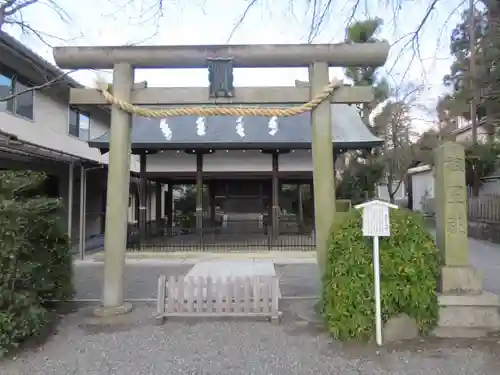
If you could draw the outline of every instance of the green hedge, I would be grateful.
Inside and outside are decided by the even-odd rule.
[[[391,237],[380,238],[381,289],[382,317],[384,321],[399,313],[405,313],[416,320],[422,334],[426,334],[437,324],[438,312],[438,304],[436,292],[439,272],[440,258],[433,239],[426,229],[421,216],[405,209],[391,210]],[[322,297],[320,303],[320,309],[329,330],[336,340],[371,339],[374,328],[374,309],[372,239],[363,237],[361,227],[361,216],[359,210],[351,210],[341,222],[336,223],[332,229],[323,281]]]
[[[68,238],[58,216],[61,205],[59,200],[47,198],[37,195],[37,191],[42,185],[46,177],[42,174],[28,171],[0,171],[0,357],[29,337],[39,334],[50,322],[51,316],[47,307],[50,301],[70,298],[73,292],[72,283],[72,261]]]

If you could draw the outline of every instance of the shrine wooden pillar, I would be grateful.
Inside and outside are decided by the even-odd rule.
[[[267,216],[265,224],[265,231],[266,235],[271,235],[272,233],[272,220],[273,214],[272,193],[272,177],[271,180],[265,180],[263,188],[266,199],[266,202]]]
[[[215,227],[215,215],[216,211],[215,190],[215,183],[214,181],[210,181],[208,185],[210,205],[210,225],[211,227]]]
[[[170,236],[172,235],[173,221],[173,186],[174,186],[172,182],[169,182],[167,186],[166,198],[165,203],[165,214],[167,217],[167,235]]]
[[[196,156],[196,230],[197,234],[200,238],[202,237],[203,223],[203,153],[197,151]]]
[[[152,207],[153,202],[152,195],[153,194],[152,190],[153,190],[151,185],[147,179],[146,180],[146,231],[146,236],[149,234],[151,229],[152,215],[153,205]]]
[[[145,153],[140,153],[139,188],[139,218],[138,222],[139,232],[139,249],[141,248],[146,239],[147,233],[147,195],[148,191],[147,186],[147,176],[146,172],[147,154]]]
[[[303,200],[302,187],[302,183],[300,183],[296,185],[297,195],[297,214],[299,222],[300,227],[302,228],[304,224],[304,219]]]
[[[163,226],[162,213],[162,189],[163,185],[159,182],[156,182],[155,189],[155,216],[156,230],[158,234],[160,230],[161,230]]]
[[[280,211],[279,194],[280,190],[279,173],[279,153],[276,151],[272,153],[272,196],[271,194],[272,202],[272,211],[271,209],[272,217],[272,235],[274,239],[278,238],[280,230]]]
[[[133,198],[135,203],[134,206],[134,219],[136,222],[137,224],[139,221],[140,212],[139,208],[140,206],[139,195],[139,190],[136,185],[136,188],[133,194]]]

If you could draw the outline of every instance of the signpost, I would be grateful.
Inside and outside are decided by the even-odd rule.
[[[398,208],[398,206],[384,201],[377,200],[373,200],[355,206],[356,209],[362,209],[362,224],[363,236],[369,237],[373,237],[373,256],[374,278],[374,284],[376,324],[376,339],[377,345],[382,346],[382,331],[381,308],[380,285],[380,265],[379,242],[379,237],[386,237],[390,236],[389,208]]]

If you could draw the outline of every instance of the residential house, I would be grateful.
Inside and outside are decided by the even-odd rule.
[[[104,232],[108,155],[88,146],[88,140],[99,136],[109,130],[110,113],[108,108],[91,106],[77,108],[69,106],[69,88],[83,86],[68,76],[61,77],[62,71],[45,60],[8,34],[2,33],[0,37],[0,169],[26,169],[44,171],[49,175],[46,184],[46,193],[55,197],[61,197],[64,203],[64,217],[68,232],[72,239],[73,244],[80,243],[80,251],[86,247],[85,241],[78,241],[79,237],[89,240],[88,246],[92,246],[90,239],[98,237]],[[136,156],[132,156],[131,171],[138,171],[139,165]],[[135,202],[132,198],[129,219],[135,220],[136,211],[133,207]],[[31,89],[54,80],[55,82],[39,90]]]
[[[451,132],[450,136],[454,137],[455,141],[461,143],[466,143],[472,141],[472,126],[470,122],[463,120],[459,122],[457,129]],[[488,136],[492,133],[484,123],[478,122],[477,127],[477,138],[479,143],[484,143],[488,140]]]

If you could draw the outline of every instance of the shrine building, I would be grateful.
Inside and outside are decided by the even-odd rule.
[[[161,119],[134,117],[131,135],[131,149],[133,154],[140,155],[140,170],[141,182],[132,203],[140,219],[137,233],[132,229],[129,235],[129,248],[160,251],[213,250],[239,250],[282,249],[299,250],[314,249],[314,218],[311,114],[305,113],[297,116],[282,118],[214,116],[206,117],[184,116]],[[332,142],[335,158],[347,151],[369,149],[382,145],[384,141],[373,135],[359,116],[357,106],[337,103],[332,105]],[[149,207],[146,181],[154,181],[162,197],[156,200],[156,217],[160,219],[148,224],[145,216],[139,211]],[[109,133],[90,140],[88,144],[104,153],[109,151]]]

